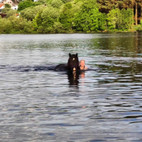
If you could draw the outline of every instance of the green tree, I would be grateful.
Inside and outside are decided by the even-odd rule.
[[[63,3],[61,0],[52,0],[51,5],[56,8],[61,8],[59,7],[64,4]]]
[[[130,9],[122,9],[121,11],[121,15],[122,23],[120,25],[120,29],[124,30],[128,29],[132,29],[132,26],[134,22],[134,19],[131,17],[134,17],[133,12],[133,10],[129,8]]]
[[[135,16],[135,24],[137,24],[138,18],[141,14],[140,13],[142,6],[142,1],[140,0],[83,0],[39,0],[38,2],[34,2],[31,0],[13,0],[15,3],[20,2],[19,5],[20,17],[18,18],[15,16],[17,11],[6,8],[2,10],[2,13],[7,14],[6,18],[0,18],[0,33],[33,33],[31,32],[38,33],[48,33],[71,32],[92,32],[105,30],[107,29],[112,31],[115,30],[128,30],[132,28],[134,21]],[[138,30],[142,29],[140,24]]]
[[[75,27],[75,20],[76,16],[80,11],[81,5],[82,7],[83,2],[79,1],[78,3],[76,0],[74,1],[65,3],[61,8],[60,12],[59,21],[61,23],[64,30],[64,32],[73,32],[73,28]]]
[[[71,2],[73,0],[62,0],[63,3]]]
[[[94,31],[103,30],[106,24],[106,18],[105,14],[102,14],[99,10],[98,6],[95,0],[86,0],[83,4],[79,13],[78,12],[75,18],[75,28],[77,31],[90,32]]]
[[[29,22],[29,20],[32,21],[35,17],[37,14],[37,10],[40,14],[41,10],[42,12],[45,7],[44,5],[39,5],[34,7],[29,7],[21,11],[21,15],[22,17],[27,19]]]
[[[117,30],[122,30],[131,29],[132,27],[131,28],[133,21],[132,17],[133,13],[132,9],[123,9],[121,10],[117,8],[118,9],[114,9],[109,12],[107,16],[109,17],[107,19],[108,23],[108,27],[110,30],[119,29]]]
[[[11,33],[31,33],[33,32],[33,28],[32,28],[33,26],[31,21],[27,21],[26,19],[22,18],[18,18],[15,16],[11,16],[7,18],[0,18],[0,33],[8,33],[6,34]]]
[[[2,11],[2,13],[5,13],[7,18],[14,15],[16,16],[17,11],[10,8],[4,8]]]
[[[34,6],[37,4],[31,0],[24,0],[26,1],[21,1],[18,6],[18,10],[20,11],[24,9],[29,7]]]
[[[7,4],[5,4],[5,8],[9,8],[10,10],[11,6],[12,5]]]
[[[108,24],[108,28],[111,30],[118,29],[119,27],[120,22],[121,24],[121,14],[119,9],[113,9],[108,13],[107,17],[109,18],[107,18]]]
[[[12,26],[10,20],[8,20],[5,18],[1,18],[1,15],[0,18],[0,34],[4,33],[8,33],[6,34],[11,33]]]
[[[70,31],[72,28],[72,22],[73,14],[71,10],[72,8],[72,4],[70,3],[66,3],[63,8],[62,7],[61,13],[59,17],[59,20],[62,25],[64,29],[65,30],[66,30]]]
[[[11,33],[32,33],[33,31],[33,27],[32,29],[33,26],[31,21],[27,21],[27,20],[21,17],[19,18],[14,17],[16,16],[12,16],[7,19],[11,22],[12,27],[11,28]]]
[[[64,32],[64,30],[62,24],[59,22],[54,22],[53,28],[53,32],[56,33],[60,33]]]
[[[135,14],[135,16],[133,18],[135,19],[135,23],[137,26],[138,22],[138,18],[142,17],[142,11],[141,13],[142,5],[142,0],[97,0],[97,1],[99,4],[99,8],[101,12],[105,13],[109,13],[110,10],[115,9],[117,8],[121,10],[122,9],[131,9],[133,10],[133,14]]]
[[[58,9],[56,9],[51,6],[46,7],[45,10],[44,8],[42,12],[37,13],[36,17],[35,15],[34,24],[35,30],[36,30],[40,33],[50,33],[54,31],[53,27],[55,22],[56,22],[58,21],[59,13],[57,10]]]

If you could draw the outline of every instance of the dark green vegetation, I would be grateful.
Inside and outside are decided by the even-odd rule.
[[[30,0],[19,1],[19,7],[18,11],[14,11],[7,7],[2,12],[8,15],[4,18],[0,18],[0,33],[71,33],[78,32],[89,33],[103,31],[129,31],[142,30],[142,24],[141,20],[142,12],[142,0],[124,0],[126,1],[118,0],[41,0],[34,2]],[[16,13],[20,13],[19,17],[16,16]]]

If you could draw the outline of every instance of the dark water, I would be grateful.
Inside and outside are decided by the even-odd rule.
[[[47,35],[0,35],[0,142],[22,142],[26,141],[33,142],[51,142],[55,141],[60,142],[109,142],[113,141],[132,142],[142,142],[142,33],[121,33],[116,34],[69,34]],[[87,66],[93,70],[80,74],[77,81],[73,83],[65,72],[57,72],[47,69],[46,67],[59,64],[60,63],[66,63],[68,58],[68,53],[78,53],[80,59],[85,59]]]

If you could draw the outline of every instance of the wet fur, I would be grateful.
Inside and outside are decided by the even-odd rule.
[[[78,54],[70,54],[69,52],[69,58],[67,64],[60,64],[55,67],[55,70],[58,71],[69,71],[73,72],[75,70],[76,71],[80,71],[79,64]]]

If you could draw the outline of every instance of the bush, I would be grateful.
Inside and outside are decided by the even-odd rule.
[[[27,20],[21,17],[19,18],[17,18],[13,16],[14,17],[10,17],[9,20],[11,21],[12,25],[12,32],[15,33],[32,33],[33,31],[33,25],[31,21],[27,21]]]
[[[9,8],[4,8],[2,11],[3,14],[4,12],[7,16],[6,15],[7,18],[14,15],[16,16],[17,12],[16,10],[13,10]]]
[[[18,10],[20,11],[26,8],[33,6],[35,6],[36,2],[35,4],[32,0],[24,0],[26,1],[21,1],[18,6]]]
[[[32,21],[35,17],[37,14],[37,10],[39,12],[44,11],[42,10],[46,7],[43,5],[38,5],[40,6],[31,7],[33,8],[29,7],[21,11],[21,15],[22,17],[27,19],[28,21]]]
[[[100,12],[99,11],[98,5],[97,4],[95,0],[86,0],[83,4],[80,11],[77,13],[74,19],[75,26],[74,27],[77,31],[90,32],[92,32],[105,29],[106,23],[106,18],[105,14],[104,14]]]
[[[142,25],[136,25],[138,26],[134,26],[134,29],[137,31],[142,31]]]
[[[120,28],[119,27],[120,22],[121,24],[120,20],[121,22],[120,17],[121,19],[121,14],[119,9],[114,9],[110,11],[107,16],[108,26],[108,28],[111,30]]]
[[[61,0],[52,0],[51,5],[56,8],[61,8],[59,7],[64,4],[63,3]]]
[[[0,16],[0,33],[2,34],[3,33],[7,33],[5,34],[11,33],[12,27],[11,21],[4,18],[1,18]]]
[[[110,11],[107,16],[108,18],[107,17],[108,24],[108,28],[111,30],[117,29],[120,30],[125,30],[133,28],[131,27],[134,21],[133,20],[133,13],[131,9],[126,9],[128,10],[124,9],[120,10],[121,9],[114,9]]]
[[[7,14],[6,18],[0,18],[0,33],[34,33],[32,32],[39,33],[52,33],[67,32],[65,33],[74,32],[92,32],[109,30],[112,31],[121,31],[132,29],[132,27],[134,23],[133,16],[134,18],[132,9],[114,9],[110,10],[108,14],[100,12],[97,0],[39,0],[38,2],[34,2],[31,0],[24,0],[19,3],[20,16],[18,19],[16,16],[17,11],[6,8],[2,10],[2,13]],[[141,20],[141,24],[135,27],[136,30],[141,30],[142,28],[142,22]]]
[[[7,4],[5,4],[5,8],[11,8],[11,5]]]
[[[72,8],[72,4],[70,3],[66,3],[63,7],[60,14],[59,18],[59,22],[63,25],[64,30],[69,31],[72,29],[72,23],[73,15]]]
[[[57,23],[57,20],[59,16],[59,11],[58,13],[57,9],[56,9],[51,6],[49,6],[45,8],[44,7],[43,11],[37,13],[37,15],[35,17],[34,22],[33,20],[35,29],[36,30],[40,33],[50,33],[54,31],[54,30],[53,26],[56,21]]]
[[[33,32],[33,28],[31,27],[33,27],[32,22],[25,20],[27,19],[19,18],[14,17],[16,16],[12,16],[6,19],[7,18],[0,18],[0,33],[8,33],[6,34],[13,33],[31,33]]]

